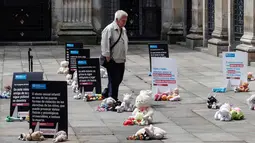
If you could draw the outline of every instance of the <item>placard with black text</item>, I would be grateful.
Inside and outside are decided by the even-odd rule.
[[[88,58],[84,59],[78,58],[76,59],[77,65],[77,73],[78,83],[79,87],[83,87],[85,92],[89,92],[93,91],[94,87],[96,90],[96,94],[101,94],[101,82],[100,69],[99,58]]]
[[[65,60],[68,61],[69,61],[69,49],[80,49],[78,48],[82,49],[83,47],[83,43],[77,43],[67,42],[65,45]]]
[[[30,83],[29,81],[30,93],[30,128],[35,129],[36,125],[39,125],[39,130],[42,131],[44,136],[47,137],[52,137],[56,134],[55,133],[61,130],[64,130],[67,134],[68,132],[68,113],[67,86],[67,82],[65,81],[31,81]]]
[[[70,73],[72,73],[76,71],[76,59],[79,58],[90,58],[90,49],[70,49],[69,52],[69,69]]]

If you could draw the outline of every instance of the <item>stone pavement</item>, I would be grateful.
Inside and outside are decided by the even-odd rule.
[[[229,102],[241,108],[245,114],[246,119],[241,121],[223,122],[215,121],[213,117],[216,111],[207,109],[206,104],[207,95],[213,87],[219,87],[223,86],[223,81],[221,69],[221,59],[207,54],[187,49],[177,45],[170,45],[169,48],[170,57],[176,59],[178,63],[178,84],[181,91],[182,102],[153,102],[153,107],[155,111],[154,125],[162,128],[167,131],[167,135],[165,139],[161,141],[145,141],[155,143],[159,142],[172,143],[254,143],[255,122],[254,124],[255,115],[254,111],[249,111],[245,101],[252,93],[255,88],[255,83],[250,83],[251,93],[236,93],[230,92],[217,96],[220,102]],[[136,126],[124,127],[121,123],[132,113],[99,112],[95,111],[96,106],[101,102],[85,102],[81,100],[74,100],[72,92],[69,91],[68,113],[69,123],[69,142],[78,143],[102,143],[135,142],[133,141],[126,141],[126,137],[133,134],[142,127]],[[149,68],[148,53],[148,49],[146,45],[131,45],[129,51],[126,67],[125,77],[120,89],[120,93],[133,93],[137,95],[141,89],[150,89],[151,77],[147,76]],[[64,76],[56,74],[60,63],[64,58],[64,46],[37,46],[32,48],[34,57],[34,71],[44,71],[45,80],[65,80]],[[12,82],[12,72],[28,71],[27,51],[30,46],[8,46],[6,47],[0,47],[0,62],[1,66],[0,71],[1,87]],[[9,100],[0,100],[0,143],[11,143],[22,142],[17,140],[18,135],[23,132],[28,132],[28,123],[24,122],[20,122],[8,123],[4,121],[9,112]],[[99,46],[87,47],[90,48],[92,57],[99,57]],[[248,67],[248,71],[255,71],[254,67]],[[103,87],[105,87],[106,79],[102,79]],[[52,142],[50,139],[44,142]]]

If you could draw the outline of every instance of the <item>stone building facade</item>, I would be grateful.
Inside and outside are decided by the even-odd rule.
[[[108,24],[113,21],[115,10],[122,9],[128,12],[129,18],[126,26],[130,40],[135,41],[155,41],[164,40],[170,43],[185,42],[187,47],[194,49],[201,48],[218,57],[222,51],[231,50],[237,50],[249,52],[249,61],[255,60],[255,40],[254,36],[255,32],[255,15],[254,11],[255,5],[255,0],[38,0],[36,1],[30,0],[30,3],[40,1],[51,12],[45,13],[51,20],[44,19],[44,25],[37,29],[45,29],[45,33],[39,31],[26,39],[30,39],[36,35],[42,35],[39,39],[41,41],[45,40],[58,41],[63,44],[66,41],[81,41],[85,44],[95,44],[100,42],[100,34],[103,28]],[[9,14],[16,16],[16,19],[23,14],[22,18],[15,20],[24,25],[24,17],[27,18],[34,12],[28,14],[24,12],[17,14]],[[28,34],[21,30],[17,32],[17,27],[15,33],[20,37],[24,37]],[[9,35],[9,37],[14,37],[10,34],[10,30],[5,30]],[[0,9],[4,4],[0,3]],[[2,33],[2,37],[8,37]],[[16,0],[7,0],[11,2]],[[7,28],[3,28],[2,31]]]

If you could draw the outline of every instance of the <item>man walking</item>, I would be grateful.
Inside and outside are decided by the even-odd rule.
[[[107,70],[108,74],[108,87],[104,90],[102,94],[105,98],[110,97],[114,98],[117,102],[118,100],[118,96],[119,86],[121,83],[123,79],[125,68],[126,56],[128,48],[128,38],[126,32],[125,26],[127,21],[128,15],[125,11],[121,10],[117,10],[119,11],[116,11],[114,20],[111,24],[107,25],[103,31],[102,30],[101,51],[102,52],[101,56],[105,58],[105,66]]]

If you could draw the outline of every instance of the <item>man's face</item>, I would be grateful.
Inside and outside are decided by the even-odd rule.
[[[126,24],[127,20],[127,16],[123,16],[121,19],[117,20],[117,23],[120,28],[124,27]]]

